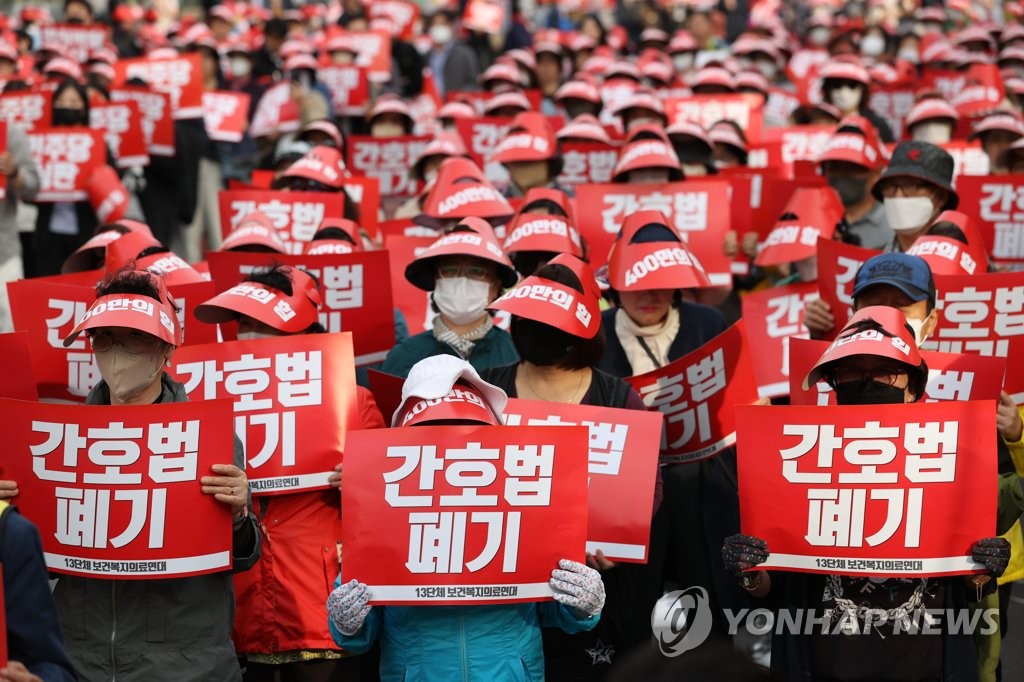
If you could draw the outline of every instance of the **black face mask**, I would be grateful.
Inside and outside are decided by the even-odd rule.
[[[574,342],[579,342],[579,339],[555,327],[524,318],[513,317],[510,329],[517,350],[521,358],[538,366],[557,366],[571,352]]]
[[[905,403],[905,393],[904,389],[880,383],[868,378],[860,380],[842,383],[835,386],[836,399],[839,405],[899,404]]]
[[[867,185],[867,178],[863,179],[847,176],[836,176],[827,178],[828,185],[834,189],[838,194],[844,206],[849,207],[855,205],[863,199],[866,193]]]
[[[83,109],[59,107],[54,107],[52,111],[53,126],[65,126],[86,125],[85,114]]]
[[[81,18],[77,17],[70,17],[65,19],[65,24],[76,25],[84,25],[85,21]]]

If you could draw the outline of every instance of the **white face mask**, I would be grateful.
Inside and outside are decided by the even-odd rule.
[[[776,64],[770,61],[764,60],[760,60],[755,63],[755,67],[767,80],[772,81],[775,79],[778,72],[778,68]]]
[[[404,127],[400,124],[388,122],[375,123],[371,127],[371,136],[377,138],[399,137],[405,134]]]
[[[694,53],[678,53],[672,57],[673,64],[674,68],[677,73],[685,73],[691,70],[694,64]]]
[[[826,45],[830,36],[830,32],[828,28],[822,27],[815,27],[808,32],[808,44],[818,47],[822,47]]]
[[[926,340],[928,338],[923,333],[923,328],[926,320],[920,320],[911,318],[907,318],[908,325],[914,330],[916,343],[919,348]]]
[[[239,331],[237,335],[237,340],[243,341],[247,341],[265,338],[273,338],[277,335],[258,331],[249,331],[243,332]]]
[[[249,76],[252,70],[252,63],[248,58],[242,57],[233,57],[230,61],[230,66],[231,72],[235,78],[243,78]]]
[[[692,164],[682,163],[682,169],[686,177],[704,176],[709,175],[706,166],[702,164]]]
[[[111,396],[116,398],[119,403],[125,403],[139,395],[153,384],[161,374],[165,361],[163,352],[147,355],[130,353],[117,345],[106,351],[96,351],[95,355],[101,375],[108,385]]]
[[[885,51],[886,43],[885,39],[881,36],[877,34],[871,34],[864,37],[860,45],[860,50],[862,55],[870,57],[878,57]]]
[[[669,181],[669,173],[666,169],[656,168],[647,168],[630,171],[628,178],[629,184],[663,184]]]
[[[925,227],[934,213],[934,206],[930,197],[895,197],[884,199],[883,206],[888,224],[895,232],[911,232]]]
[[[938,121],[920,123],[914,127],[911,133],[913,141],[927,142],[938,145],[948,143],[951,139],[952,127],[947,123]]]
[[[435,24],[429,28],[429,36],[434,45],[439,46],[445,46],[452,40],[453,34],[451,26],[444,24]]]
[[[909,48],[900,50],[897,54],[897,57],[913,64],[917,64],[919,61],[919,54],[917,49]]]
[[[455,325],[466,325],[477,321],[485,314],[487,305],[491,302],[491,283],[486,281],[474,280],[464,277],[455,277],[451,278],[437,278],[432,298],[443,316]]]
[[[852,112],[857,110],[860,104],[861,98],[861,88],[857,86],[843,86],[833,90],[831,95],[832,103],[844,113]]]

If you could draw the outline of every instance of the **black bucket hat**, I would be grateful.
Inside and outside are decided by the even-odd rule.
[[[959,201],[958,195],[952,184],[954,172],[954,159],[947,151],[933,144],[917,141],[901,142],[894,150],[887,168],[872,190],[872,195],[879,201],[883,200],[882,189],[887,180],[894,178],[907,177],[922,181],[944,190],[948,193],[948,199],[942,210],[952,210],[957,208]]]

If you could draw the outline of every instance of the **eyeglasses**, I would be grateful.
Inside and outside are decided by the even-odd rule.
[[[833,385],[860,381],[868,379],[884,385],[893,386],[901,376],[908,375],[908,368],[902,365],[892,364],[868,368],[849,366],[842,366],[834,368],[828,375],[828,381]]]
[[[486,265],[468,264],[449,264],[437,267],[437,276],[440,278],[453,278],[462,276],[472,280],[482,281],[490,279],[492,274],[492,269]]]
[[[898,182],[891,182],[883,184],[880,190],[883,198],[893,198],[901,195],[905,197],[917,197],[927,194],[931,187],[926,183],[910,179],[902,179]]]
[[[152,355],[159,351],[164,343],[161,339],[149,334],[138,332],[132,332],[126,336],[116,337],[109,332],[99,331],[90,335],[91,343],[94,351],[104,352],[109,350],[116,345],[133,354]]]

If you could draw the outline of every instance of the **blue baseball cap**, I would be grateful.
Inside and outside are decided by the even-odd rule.
[[[936,296],[936,290],[933,276],[927,262],[918,256],[901,253],[887,253],[873,256],[863,264],[856,274],[853,292],[854,299],[867,288],[877,285],[888,285],[896,288],[916,302],[926,300],[934,307]]]

